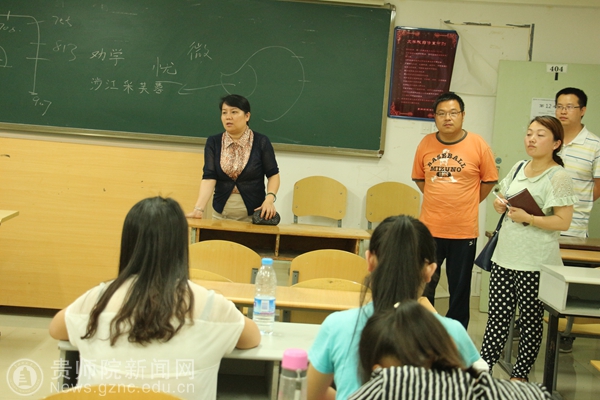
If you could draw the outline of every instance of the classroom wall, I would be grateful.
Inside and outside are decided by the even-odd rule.
[[[442,21],[465,22],[488,22],[495,25],[535,23],[533,61],[600,64],[600,54],[597,50],[600,34],[600,7],[574,7],[533,5],[464,1],[422,1],[392,0],[397,12],[395,25],[428,28],[444,28]],[[327,175],[345,184],[348,189],[348,210],[342,226],[352,228],[366,228],[365,209],[365,193],[370,186],[388,180],[393,180],[413,185],[410,178],[411,167],[415,149],[424,134],[435,130],[431,123],[387,118],[387,133],[384,157],[376,159],[278,152],[282,183],[276,205],[284,223],[292,223],[292,190],[294,182],[309,175]],[[69,292],[58,297],[56,301],[48,302],[48,294],[29,290],[23,296],[19,292],[20,286],[31,287],[31,280],[43,285],[43,278],[33,278],[40,270],[50,274],[82,267],[82,258],[63,253],[46,259],[44,265],[31,260],[44,258],[43,252],[22,258],[18,252],[36,252],[36,241],[45,235],[53,235],[59,230],[55,222],[50,223],[38,215],[33,222],[31,213],[22,212],[20,216],[0,228],[0,251],[10,253],[10,266],[4,256],[0,255],[0,304],[23,305],[54,308],[64,306],[76,296],[76,292],[103,279],[107,274],[78,274],[76,287],[68,287]],[[129,193],[130,198],[119,200],[120,207],[126,208],[142,197],[158,194],[170,195],[172,184],[180,188],[177,197],[187,211],[191,209],[196,198],[201,160],[198,154],[202,149],[191,145],[172,145],[129,142],[125,148],[113,140],[93,138],[77,138],[79,158],[87,161],[87,154],[99,157],[97,145],[101,145],[101,156],[113,161],[131,156],[131,162],[120,171],[96,169],[92,176],[78,165],[69,165],[70,169],[76,169],[83,182],[88,178],[90,192],[101,189],[97,174],[109,181],[118,175],[132,173],[131,167],[139,157],[146,159],[149,150],[159,160],[180,160],[162,165],[165,170],[157,176],[152,187]],[[495,103],[494,96],[477,96],[461,93],[466,103],[465,128],[478,133],[491,142]],[[15,204],[13,194],[0,186],[0,208],[30,210],[35,203],[64,211],[65,215],[76,213],[79,219],[84,211],[70,208],[68,203],[59,203],[51,193],[35,186],[21,189],[29,191],[29,195],[21,197],[22,204]],[[86,267],[92,270],[96,264],[113,271],[111,266],[116,260],[119,232],[110,232],[104,242],[105,248],[114,248],[86,260]],[[36,135],[12,143],[19,152],[45,138]],[[41,171],[31,170],[23,185],[41,180],[44,174],[53,174],[52,169]],[[21,233],[15,242],[14,237],[18,223],[31,229],[27,235]],[[56,143],[54,151],[69,152],[73,145]],[[588,112],[600,112],[599,102],[591,98]],[[485,208],[482,204],[480,223],[482,235],[485,219]],[[19,138],[24,135],[0,131],[0,136]],[[0,174],[6,174],[5,163],[0,163]],[[183,162],[181,154],[190,152],[190,157]],[[69,138],[52,137],[53,140],[74,141]],[[111,220],[112,228],[117,229],[118,223]],[[142,174],[145,167],[132,170]],[[316,222],[312,219],[304,218],[301,222]],[[7,273],[13,274],[10,280],[5,279]],[[600,132],[600,128],[590,127],[593,131]],[[27,299],[26,304],[19,304],[23,298]],[[62,162],[61,158],[55,158],[56,163]],[[0,147],[0,154],[7,153]]]

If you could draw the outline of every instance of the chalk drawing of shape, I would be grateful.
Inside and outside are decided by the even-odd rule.
[[[281,46],[267,46],[256,51],[236,70],[229,73],[221,72],[221,85],[226,92],[243,95],[250,100],[253,95],[260,96],[271,96],[270,103],[277,105],[261,111],[261,119],[266,122],[274,122],[282,118],[291,111],[301,97],[307,82],[302,57],[297,55],[291,49]]]
[[[1,45],[0,48],[0,68],[10,68],[10,66],[8,66],[8,58],[7,54],[5,50]]]

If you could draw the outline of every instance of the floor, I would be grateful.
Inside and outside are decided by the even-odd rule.
[[[56,390],[57,366],[56,362],[58,355],[57,342],[49,337],[47,328],[53,312],[48,310],[31,309],[8,307],[0,307],[0,400],[33,399],[40,399]],[[570,354],[561,354],[559,362],[558,390],[564,400],[588,400],[597,399],[600,392],[600,373],[590,365],[590,359],[600,359],[600,340],[578,338],[574,344],[574,351]],[[9,370],[14,371],[14,364],[23,359],[29,359],[36,363],[39,367],[44,379],[39,389],[35,394],[28,396],[17,395],[8,385]],[[220,390],[225,394],[219,395],[219,399],[267,399],[260,392],[253,389],[249,392],[239,393],[239,387],[249,387],[256,378],[248,377],[249,385],[240,385],[239,380],[224,379],[220,384]],[[487,315],[478,311],[478,298],[473,298],[469,333],[476,345],[480,348]],[[530,377],[531,381],[541,382],[542,378],[544,356],[542,351],[538,359]],[[447,299],[436,299],[436,307],[442,314],[447,308]],[[496,377],[506,379],[507,375],[497,366],[493,371]],[[545,345],[545,338],[541,349],[543,350]]]

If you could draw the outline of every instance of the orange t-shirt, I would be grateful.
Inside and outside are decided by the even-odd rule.
[[[412,177],[413,181],[424,181],[423,201],[419,218],[429,229],[434,237],[452,239],[465,239],[478,237],[478,215],[481,183],[498,183],[498,174],[494,161],[493,153],[487,143],[478,135],[468,132],[462,139],[453,143],[445,143],[437,138],[437,132],[425,136],[417,148],[413,165]]]

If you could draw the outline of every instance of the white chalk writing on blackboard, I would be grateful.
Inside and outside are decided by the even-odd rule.
[[[78,46],[72,43],[68,43],[66,44],[61,41],[63,40],[57,40],[53,49],[54,52],[70,53],[72,57],[68,60],[69,62],[73,61],[77,58],[75,54],[75,50],[76,50]]]
[[[156,63],[152,66],[152,70],[156,71],[156,75],[158,78],[159,74],[159,73],[171,75],[175,75],[177,74],[177,70],[173,62],[168,63],[164,64],[161,64],[159,57],[156,58]]]
[[[51,17],[55,20],[54,25],[65,25],[69,27],[72,27],[72,25],[70,21],[70,16],[65,17],[53,16]]]
[[[199,43],[198,43],[194,41],[190,44],[188,53],[186,53],[190,56],[190,60],[193,60],[200,59],[203,57],[212,60],[212,57],[209,56],[209,51],[207,47],[207,44]]]

